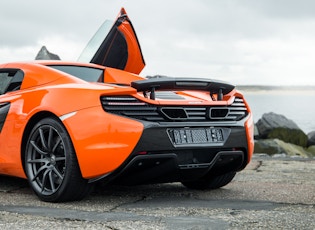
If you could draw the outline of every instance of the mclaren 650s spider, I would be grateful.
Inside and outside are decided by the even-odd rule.
[[[158,75],[144,78],[139,75],[145,64],[139,43],[130,19],[123,8],[114,22],[105,22],[90,41],[77,62],[53,61],[37,61],[0,64],[0,174],[27,179],[33,191],[41,200],[49,202],[61,202],[84,199],[96,182],[130,185],[153,183],[180,182],[189,189],[215,189],[227,185],[249,162],[253,152],[253,122],[251,110],[243,96],[233,85],[222,81],[200,78],[177,78]]]

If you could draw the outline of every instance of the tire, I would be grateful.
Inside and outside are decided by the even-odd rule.
[[[76,156],[70,137],[62,123],[57,119],[50,117],[41,120],[34,126],[28,138],[25,150],[25,160],[24,162],[25,170],[30,186],[38,197],[42,200],[48,202],[61,202],[79,200],[83,199],[91,190],[91,186],[86,179],[83,179],[81,174]]]
[[[193,181],[188,181],[182,182],[183,185],[188,188],[193,189],[203,190],[208,189],[217,189],[222,187],[226,185],[232,181],[236,174],[236,172],[230,172],[225,174],[217,176],[206,176],[197,180]]]

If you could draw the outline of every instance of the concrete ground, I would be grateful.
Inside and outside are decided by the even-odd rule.
[[[234,180],[223,188],[210,191],[204,191],[188,190],[179,183],[138,186],[134,187],[114,186],[103,188],[98,187],[92,194],[82,201],[58,204],[46,203],[38,200],[24,180],[0,176],[0,229],[86,229],[221,229],[315,229],[315,160],[296,158],[273,158],[262,155],[255,155],[252,161],[245,170],[237,174]]]

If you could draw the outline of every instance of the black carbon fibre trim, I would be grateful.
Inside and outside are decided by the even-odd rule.
[[[8,113],[10,108],[10,103],[0,103],[0,132],[1,132],[6,119]]]

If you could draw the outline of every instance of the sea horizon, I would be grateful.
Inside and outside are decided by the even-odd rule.
[[[315,107],[313,106],[315,101],[315,86],[278,86],[244,85],[242,86],[236,86],[237,89],[241,91],[244,95],[245,99],[248,103],[253,113],[255,123],[266,113],[273,112],[277,114],[282,115],[296,123],[306,134],[310,132],[315,131],[315,120],[314,116],[315,112]]]

